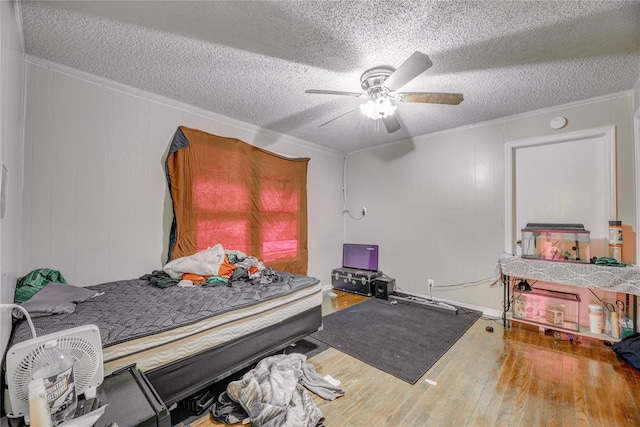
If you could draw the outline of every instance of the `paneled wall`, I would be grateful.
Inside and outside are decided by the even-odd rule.
[[[27,95],[24,202],[21,275],[35,268],[48,266],[60,270],[73,283],[84,285],[137,276],[161,266],[165,260],[171,212],[163,171],[163,159],[174,131],[180,124],[231,137],[286,155],[311,157],[308,186],[309,202],[309,273],[330,284],[329,271],[339,265],[343,232],[347,242],[379,243],[381,269],[396,280],[400,290],[427,295],[426,278],[434,278],[437,285],[462,285],[446,289],[434,287],[434,296],[483,308],[501,309],[501,288],[492,288],[484,281],[479,287],[470,282],[492,278],[496,259],[504,247],[504,143],[556,132],[547,125],[553,116],[562,115],[569,119],[569,125],[559,133],[615,124],[617,133],[618,205],[620,220],[635,227],[635,208],[631,114],[632,92],[531,113],[426,136],[347,155],[347,208],[356,213],[364,203],[368,208],[368,216],[357,222],[342,214],[342,154],[162,98],[31,58],[27,74]]]
[[[635,228],[635,192],[634,187],[632,119],[632,93],[628,92],[471,126],[421,137],[406,141],[349,154],[347,158],[347,188],[348,208],[357,213],[363,204],[368,208],[368,215],[361,221],[346,220],[346,240],[355,243],[376,243],[380,245],[380,268],[395,280],[403,291],[428,296],[427,278],[435,279],[434,297],[465,303],[472,306],[502,310],[502,287],[489,287],[490,279],[495,276],[496,260],[504,249],[505,184],[504,179],[504,146],[506,142],[552,134],[615,125],[617,134],[618,204],[619,219]],[[568,126],[560,131],[550,129],[549,122],[555,115],[568,118]],[[445,288],[437,288],[446,285],[457,285]]]
[[[177,126],[184,125],[224,136],[235,137],[254,145],[291,157],[310,157],[308,177],[309,247],[309,274],[329,283],[330,270],[339,264],[343,233],[341,184],[344,155],[311,144],[153,95],[31,58],[27,66],[27,92],[23,245],[21,274],[42,266],[57,269],[72,283],[83,286],[119,279],[133,278],[161,267],[166,261],[168,236],[172,217],[171,203],[164,174],[164,159]]]
[[[6,195],[6,209],[4,217],[0,219],[0,303],[12,303],[20,256],[20,214],[22,203],[22,165],[24,93],[24,63],[22,59],[22,48],[20,31],[16,18],[13,2],[1,1],[0,6],[0,162],[7,170]],[[0,311],[0,354],[4,354],[11,329],[11,315],[9,310]]]

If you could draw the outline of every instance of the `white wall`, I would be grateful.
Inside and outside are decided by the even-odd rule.
[[[506,142],[551,134],[613,125],[617,127],[618,208],[620,220],[635,227],[635,202],[632,125],[632,92],[614,95],[425,136],[402,142],[351,153],[347,157],[347,206],[356,213],[364,203],[369,214],[361,221],[346,219],[346,241],[358,243],[376,243],[380,245],[380,269],[395,279],[400,289],[413,294],[428,295],[427,278],[433,278],[436,286],[468,283],[493,277],[497,258],[504,249],[504,146]],[[491,288],[485,280],[478,286],[463,286],[449,290],[434,288],[432,296],[481,308],[501,310],[502,287]],[[550,128],[549,123],[554,116],[565,116],[569,121],[568,126],[558,132]]]
[[[633,88],[634,98],[634,110],[637,111],[640,109],[640,75],[639,77],[635,84]]]
[[[330,271],[339,262],[343,231],[341,184],[344,155],[306,142],[260,129],[254,126],[53,64],[29,57],[27,67],[27,101],[25,147],[25,176],[22,274],[40,267],[49,267],[60,271],[70,283],[83,286],[114,280],[138,277],[162,266],[165,262],[172,211],[164,173],[164,161],[169,145],[178,126],[184,125],[219,135],[238,138],[248,143],[291,157],[311,157],[308,172],[309,274],[330,284]]]
[[[0,8],[0,163],[4,164],[8,171],[7,201],[5,217],[0,220],[0,303],[12,303],[18,270],[20,251],[20,212],[22,201],[22,178],[23,170],[22,159],[24,103],[24,63],[22,59],[22,48],[21,31],[18,26],[13,2],[1,1]],[[9,309],[0,313],[1,320],[0,337],[0,354],[4,354],[11,329],[11,318]]]

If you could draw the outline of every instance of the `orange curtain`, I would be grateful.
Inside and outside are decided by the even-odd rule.
[[[274,269],[306,275],[308,263],[307,238],[307,210],[306,181],[308,158],[291,159],[269,152],[236,139],[222,137],[181,126],[176,133],[166,161],[168,182],[173,204],[174,215],[169,252],[169,260],[190,255],[219,243],[227,250],[238,250],[257,258]]]

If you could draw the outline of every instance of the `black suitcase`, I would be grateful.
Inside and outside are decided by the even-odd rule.
[[[374,280],[382,275],[382,271],[376,271],[360,270],[349,268],[339,268],[333,270],[331,274],[332,278],[332,287],[336,289],[354,293],[367,296],[373,296],[375,289],[373,283]]]
[[[170,413],[145,376],[137,369],[136,365],[130,365],[119,370],[104,378],[103,383],[98,387],[96,397],[100,399],[101,405],[109,404],[94,427],[106,427],[115,422],[120,427],[135,427],[139,426],[150,427],[171,427],[171,420]]]

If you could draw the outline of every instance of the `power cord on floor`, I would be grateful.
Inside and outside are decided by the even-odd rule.
[[[428,302],[434,302],[436,303],[441,301],[429,299],[429,298],[418,297],[410,295],[402,302],[408,306],[412,302],[419,303],[417,304]],[[460,306],[451,304],[452,303],[445,303],[454,307],[459,311],[457,312],[463,311],[461,312],[470,316],[481,318],[483,313],[477,311]],[[404,292],[403,289],[396,285],[396,289]]]
[[[480,317],[480,319],[485,320],[492,321],[497,323],[501,325],[503,325],[503,321],[502,317],[492,317],[483,315],[483,316]]]

